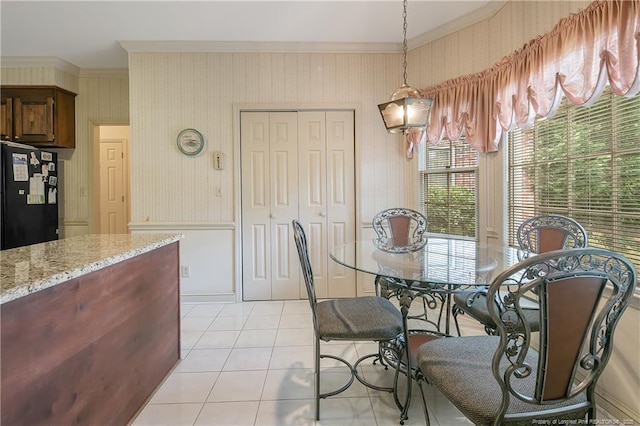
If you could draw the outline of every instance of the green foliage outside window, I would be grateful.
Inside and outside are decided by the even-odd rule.
[[[640,266],[640,96],[629,98],[614,96],[608,89],[595,104],[589,107],[573,106],[565,100],[556,115],[548,119],[538,120],[532,129],[519,129],[509,133],[510,172],[509,193],[510,200],[509,231],[511,244],[515,243],[515,229],[523,218],[539,214],[562,214],[574,218],[586,228],[591,245],[623,253]]]
[[[445,139],[436,145],[426,145],[420,154],[421,188],[422,212],[426,215],[428,222],[428,233],[475,239],[477,234],[477,180],[478,152],[468,144],[463,134],[458,140],[453,141]]]
[[[475,238],[476,234],[476,197],[475,190],[461,185],[455,185],[448,188],[434,185],[429,185],[427,191],[427,200],[425,203],[425,209],[428,213],[428,232],[435,233]]]

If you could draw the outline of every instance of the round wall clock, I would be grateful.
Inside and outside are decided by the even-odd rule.
[[[204,148],[205,143],[203,135],[198,131],[194,129],[188,128],[190,129],[185,129],[180,132],[177,138],[177,145],[180,151],[186,155],[193,156],[199,154]]]

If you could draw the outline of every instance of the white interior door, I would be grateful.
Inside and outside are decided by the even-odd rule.
[[[299,267],[292,232],[291,221],[297,217],[298,205],[297,163],[297,114],[293,112],[242,112],[241,117],[242,217],[243,265],[243,294],[245,300],[299,299]]]
[[[327,200],[326,140],[325,111],[308,111],[299,113],[299,148],[298,155],[300,191],[299,220],[306,230],[310,258],[317,298],[326,298],[328,294],[327,247]],[[300,286],[305,286],[303,281]]]
[[[242,196],[243,291],[245,300],[271,300],[271,263],[269,254],[271,248],[270,219],[271,198],[269,181],[270,173],[270,149],[269,114],[265,112],[244,112],[241,116],[241,140]]]
[[[355,154],[354,111],[326,111],[327,155],[327,174],[326,178],[327,196],[327,246],[328,250],[337,245],[356,240],[355,207]],[[344,267],[329,259],[327,251],[328,267],[328,297],[332,298],[347,297],[355,297],[357,292],[355,271]]]
[[[266,300],[306,298],[306,290],[302,279],[290,222],[296,218],[305,226],[318,298],[356,296],[355,272],[340,267],[329,259],[329,250],[333,245],[355,239],[354,128],[352,111],[309,111],[305,112],[241,112],[241,123],[243,295],[245,300]]]
[[[300,195],[299,214],[300,220],[306,228],[317,297],[323,298],[350,297],[356,296],[355,271],[340,266],[329,258],[329,252],[335,245],[355,240],[355,187],[354,164],[354,120],[352,111],[306,111],[298,113],[299,127],[299,167]]]
[[[298,213],[297,144],[297,114],[293,112],[269,112],[271,174],[269,181],[272,187],[270,220],[271,228],[271,262],[272,266],[271,283],[272,289],[270,298],[274,300],[285,299],[300,299],[299,284],[300,267],[293,235],[292,220],[296,218]]]
[[[118,234],[127,233],[125,209],[124,176],[124,168],[123,141],[113,141],[109,142],[101,141],[100,144],[100,233]]]

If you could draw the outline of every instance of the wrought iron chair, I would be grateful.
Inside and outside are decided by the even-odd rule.
[[[419,385],[422,394],[427,425],[429,421],[422,382],[426,381],[440,390],[469,420],[478,425],[530,425],[535,418],[536,423],[554,424],[562,420],[570,420],[574,424],[592,424],[596,417],[595,389],[597,381],[607,364],[613,349],[613,337],[616,326],[633,295],[637,284],[637,273],[630,261],[620,254],[597,248],[576,248],[551,251],[527,258],[498,275],[489,287],[487,297],[494,300],[501,290],[508,290],[500,299],[501,309],[495,304],[488,304],[489,315],[497,327],[497,335],[442,338],[423,344],[418,351]],[[540,333],[534,333],[520,306],[526,294],[532,291],[539,295],[539,313]]]
[[[372,224],[377,236],[375,243],[378,248],[388,252],[404,253],[420,250],[426,243],[426,234],[428,223],[427,218],[420,212],[406,208],[390,208],[377,213],[372,220]],[[376,295],[381,295],[386,298],[390,298],[397,294],[398,288],[392,282],[381,275],[377,275],[374,282]],[[424,312],[418,315],[409,316],[408,319],[420,319],[432,323],[437,327],[439,323],[429,320],[427,313],[429,308],[433,309],[437,307],[439,301],[432,297],[422,298]]]
[[[404,402],[400,401],[397,394],[394,394],[396,404],[401,409],[400,424],[402,425],[408,417],[408,411],[411,398],[412,381],[416,378],[416,357],[417,349],[422,343],[441,336],[440,327],[448,296],[440,292],[431,292],[427,291],[414,293],[407,292],[405,287],[397,284],[394,280],[383,275],[377,275],[374,282],[376,294],[388,299],[396,298],[403,316],[405,333],[401,338],[386,342],[382,342],[380,346],[383,356],[396,370],[394,385],[397,387],[399,371],[407,376],[407,388]],[[378,249],[393,253],[406,253],[417,252],[427,244],[426,235],[428,220],[422,213],[408,208],[390,208],[377,213],[372,220],[372,225],[377,235],[375,242]],[[430,332],[422,328],[410,329],[408,320],[420,320],[432,325],[436,329]],[[415,297],[419,297],[422,303],[422,312],[412,314],[408,313]],[[437,320],[431,319],[428,314],[430,310],[435,310],[440,307]],[[425,285],[420,282],[415,282],[411,284],[412,290],[418,290]],[[402,357],[396,355],[401,353]]]
[[[397,372],[393,387],[383,387],[372,384],[364,380],[358,373],[358,367],[361,362],[370,358],[383,363],[380,352],[363,356],[352,364],[346,360],[337,356],[320,353],[320,341],[362,341],[383,342],[395,340],[403,334],[403,319],[401,313],[389,300],[375,296],[360,297],[317,301],[314,284],[314,279],[308,252],[307,238],[303,228],[299,221],[293,220],[294,237],[305,282],[309,301],[312,311],[315,341],[314,391],[315,405],[315,418],[319,421],[320,409],[320,400],[340,393],[346,390],[356,379],[366,386],[381,391],[394,392],[397,384]],[[331,358],[344,364],[350,369],[351,377],[349,381],[339,389],[324,393],[320,393],[320,362],[321,358]],[[397,357],[403,356],[398,352]]]
[[[520,259],[533,255],[559,249],[583,248],[588,246],[588,236],[586,230],[576,221],[568,217],[557,215],[541,215],[530,218],[521,223],[516,234],[519,246]],[[489,315],[487,304],[487,292],[486,287],[478,290],[456,293],[453,298],[454,302],[452,313],[458,334],[461,335],[457,315],[466,314],[483,324],[486,334],[495,334],[496,325]],[[537,306],[536,300],[531,300],[527,305],[523,305],[523,312],[534,332],[539,329]],[[531,293],[529,299],[535,299],[535,294]]]
[[[373,219],[372,224],[377,236],[376,245],[383,250],[393,252],[406,252],[418,250],[424,246],[426,242],[424,235],[427,229],[427,218],[422,214],[414,210],[405,208],[390,208],[382,211],[376,214]]]

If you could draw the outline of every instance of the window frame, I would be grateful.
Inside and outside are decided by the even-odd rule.
[[[427,234],[429,235],[466,240],[479,241],[479,181],[480,155],[478,151],[466,142],[463,133],[458,140],[452,141],[445,138],[434,145],[420,144],[418,152],[419,156],[418,170],[419,174],[419,210],[427,217],[428,223]],[[474,236],[467,236],[448,233],[432,232],[430,216],[427,207],[428,203],[426,199],[428,195],[426,187],[426,180],[428,175],[445,175],[448,183],[455,179],[455,175],[462,173],[473,174],[473,178],[474,215],[475,219],[474,226]],[[466,152],[473,152],[475,156],[475,166],[465,166],[455,167],[451,165],[455,157],[454,143],[465,145]],[[429,168],[428,161],[428,153],[430,149],[440,149],[445,150],[450,154],[448,155],[449,165]],[[449,201],[451,195],[449,190],[453,185],[447,187],[447,196]]]

